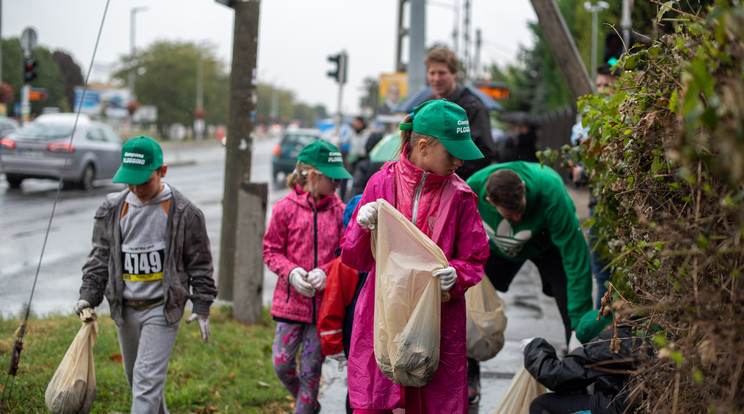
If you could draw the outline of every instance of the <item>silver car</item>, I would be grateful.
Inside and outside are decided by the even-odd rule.
[[[0,116],[0,139],[17,130],[19,127],[18,123],[14,119],[3,116]]]
[[[66,188],[76,187],[88,190],[92,188],[94,180],[112,178],[120,165],[122,140],[118,134],[109,126],[99,122],[92,121],[86,116],[79,116],[71,144],[70,139],[75,124],[76,114],[63,113],[41,115],[32,122],[26,124],[13,133],[0,140],[2,147],[0,154],[0,169],[4,172],[10,188],[19,188],[25,178],[62,179]]]

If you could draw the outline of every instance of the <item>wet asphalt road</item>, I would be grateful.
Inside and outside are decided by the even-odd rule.
[[[0,317],[24,316],[33,291],[31,314],[42,316],[52,313],[69,313],[77,299],[81,280],[81,269],[90,250],[94,213],[108,193],[119,191],[125,187],[100,180],[92,191],[62,190],[55,208],[54,203],[57,192],[57,181],[26,179],[19,190],[9,190],[4,175],[0,174],[0,299]],[[218,263],[221,220],[225,148],[215,141],[177,145],[164,143],[164,158],[169,167],[165,181],[177,188],[193,201],[205,213],[216,268]],[[271,152],[278,139],[274,138],[255,141],[251,176],[254,182],[269,182]],[[270,183],[269,206],[288,192],[283,188],[276,188]],[[273,290],[273,279],[267,277],[269,285],[264,285],[264,303],[268,304]],[[53,207],[54,214],[40,266],[40,259]],[[97,310],[106,312],[106,300]],[[38,278],[34,289],[34,276],[38,269]]]

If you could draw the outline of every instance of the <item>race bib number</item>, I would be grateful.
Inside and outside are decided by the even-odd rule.
[[[143,247],[122,246],[123,278],[125,281],[136,282],[161,280],[163,277],[163,265],[165,246],[163,242],[162,246],[156,245],[151,245]]]

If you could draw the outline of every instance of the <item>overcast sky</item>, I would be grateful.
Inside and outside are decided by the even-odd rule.
[[[374,77],[394,71],[398,0],[265,0],[260,3],[258,66],[259,81],[294,91],[299,100],[312,105],[322,103],[332,112],[336,109],[337,85],[326,73],[333,65],[326,58],[345,49],[349,55],[349,82],[344,89],[343,101],[344,111],[351,115],[357,114],[362,80],[366,77]],[[135,45],[140,50],[159,40],[174,41],[208,42],[216,46],[216,55],[229,66],[232,54],[233,10],[212,0],[110,0],[91,76],[91,81],[107,81],[108,68],[112,69],[120,57],[130,52],[130,16],[133,7],[147,7],[136,14]],[[62,50],[70,54],[81,67],[84,76],[90,65],[107,0],[3,0],[2,5],[2,38],[19,37],[25,27],[34,27],[38,36],[38,43],[53,51]],[[482,33],[481,64],[512,62],[520,45],[529,46],[534,42],[527,23],[537,20],[529,0],[471,0],[471,30],[480,29]],[[455,9],[459,8],[461,33],[464,0],[432,0],[427,3],[426,46],[436,42],[452,46],[452,33],[455,22]]]

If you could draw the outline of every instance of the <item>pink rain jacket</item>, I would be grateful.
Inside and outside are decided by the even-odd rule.
[[[488,241],[477,208],[477,197],[458,175],[442,176],[426,172],[414,166],[402,155],[399,161],[387,164],[370,179],[342,241],[342,261],[353,268],[370,273],[357,301],[348,364],[348,386],[352,408],[375,410],[386,410],[403,406],[400,393],[404,392],[407,413],[467,413],[466,325],[465,290],[481,281],[483,268],[489,253]],[[419,185],[423,185],[418,200],[415,224],[439,246],[457,272],[457,281],[450,291],[451,300],[441,305],[441,338],[440,363],[432,380],[423,387],[401,387],[391,382],[379,369],[374,356],[373,321],[375,298],[375,262],[370,251],[370,232],[360,228],[356,221],[356,215],[360,206],[383,197],[408,218],[412,220]]]
[[[319,267],[327,273],[329,264],[335,257],[335,253],[343,233],[343,225],[342,221],[345,204],[335,195],[323,198],[316,206],[310,193],[294,190],[274,205],[269,225],[263,239],[263,258],[269,269],[278,276],[272,303],[271,314],[276,317],[298,322],[315,323],[322,302],[323,292],[317,292],[314,298],[308,298],[299,293],[289,284],[288,276],[292,269],[300,267],[308,271]]]

